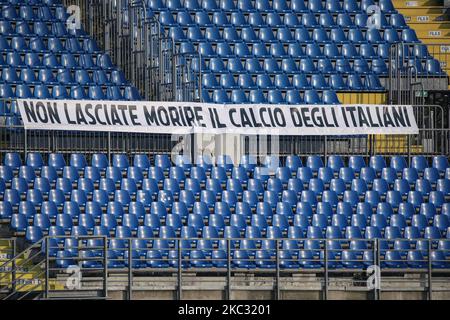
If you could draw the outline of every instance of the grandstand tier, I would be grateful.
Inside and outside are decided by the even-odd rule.
[[[437,156],[430,161],[422,156],[414,156],[409,166],[404,157],[394,156],[389,159],[374,155],[367,161],[361,156],[342,157],[329,155],[325,163],[321,157],[312,156],[302,159],[296,155],[280,159],[268,156],[259,165],[255,158],[244,156],[240,164],[233,165],[229,157],[219,157],[220,161],[213,165],[209,158],[193,165],[185,156],[176,157],[174,166],[166,155],[156,155],[152,161],[145,155],[127,156],[123,154],[113,154],[110,162],[105,154],[93,154],[90,159],[81,154],[73,154],[67,158],[60,154],[28,153],[26,160],[14,153],[7,153],[1,168],[1,203],[0,218],[18,235],[24,235],[28,243],[37,243],[45,236],[56,237],[98,236],[113,237],[108,243],[108,248],[120,261],[128,250],[126,240],[118,245],[114,239],[144,240],[135,248],[139,267],[154,267],[153,260],[144,262],[138,257],[150,254],[160,254],[162,260],[155,264],[161,267],[167,262],[163,257],[176,248],[174,240],[179,237],[192,239],[181,244],[192,267],[211,267],[216,261],[211,256],[215,250],[224,250],[222,239],[233,239],[233,250],[243,250],[252,257],[258,252],[271,253],[267,240],[276,239],[293,244],[286,263],[296,268],[302,268],[302,257],[297,255],[304,250],[313,254],[319,254],[325,239],[329,239],[335,256],[342,257],[334,261],[332,268],[346,267],[345,256],[348,248],[361,239],[361,253],[369,249],[366,242],[379,237],[383,248],[381,252],[386,267],[403,268],[417,268],[417,253],[427,256],[427,241],[432,240],[432,253],[437,267],[449,268],[449,261],[435,257],[449,257],[448,238],[450,234],[450,169],[447,157]],[[51,254],[56,257],[68,254],[67,259],[77,254],[77,246],[67,242],[70,238],[53,248]],[[363,266],[367,257],[355,255],[355,265]],[[392,258],[387,251],[400,258],[397,264],[388,264]],[[57,265],[62,266],[67,263],[66,259],[56,259]],[[240,258],[236,254],[232,261],[239,268]],[[203,256],[204,262],[197,265],[196,259],[196,255]],[[251,264],[265,263],[256,256]],[[123,261],[110,267],[123,267]],[[277,163],[276,168],[270,168],[270,163]],[[96,252],[88,246],[83,250]],[[209,247],[202,247],[207,240]]]
[[[51,298],[51,292],[73,298],[108,297],[108,289],[125,290],[131,300],[133,289],[167,291],[176,277],[177,298],[181,300],[183,271],[190,273],[193,290],[203,291],[201,276],[215,277],[215,282],[225,283],[226,298],[231,299],[232,279],[252,278],[238,290],[256,287],[258,281],[278,299],[283,286],[287,298],[290,292],[314,290],[300,286],[312,279],[324,299],[328,299],[329,276],[334,275],[337,291],[366,287],[365,271],[377,267],[388,279],[419,279],[417,288],[397,286],[398,292],[425,291],[429,300],[433,295],[433,279],[439,283],[438,295],[449,298],[450,242],[449,104],[442,99],[439,107],[427,105],[429,91],[448,91],[449,22],[440,0],[153,0],[77,1],[83,14],[81,28],[70,28],[68,7],[70,0],[0,0],[0,299]],[[412,105],[418,126],[418,134],[370,135],[363,131],[346,136],[257,137],[258,143],[232,141],[233,151],[242,151],[239,162],[224,154],[194,158],[173,151],[174,141],[182,142],[179,136],[130,132],[71,132],[31,130],[23,126],[16,99],[51,100],[93,100],[107,116],[105,101],[135,101],[144,99],[225,104],[245,104],[334,105],[347,104]],[[78,270],[92,282],[81,290],[69,274]],[[193,111],[188,107],[173,111],[188,122]],[[366,286],[372,298],[379,299],[381,288]],[[120,125],[127,121],[124,109],[121,117],[107,124]],[[273,156],[259,150],[270,146]],[[274,275],[273,283],[263,282]],[[128,284],[122,286],[124,273]]]

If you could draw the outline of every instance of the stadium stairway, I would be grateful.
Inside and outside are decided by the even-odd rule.
[[[4,294],[8,293],[8,290],[5,289],[4,286],[7,286],[10,281],[10,277],[5,275],[4,271],[5,265],[4,267],[3,264],[13,257],[12,251],[14,250],[11,241],[7,240],[0,240],[0,265],[2,265],[2,267],[0,269],[0,297]]]
[[[450,18],[448,13],[443,4],[443,0],[394,0],[393,3],[398,11],[404,15],[405,20],[409,26],[415,30],[418,37],[423,43],[428,45],[429,52],[440,61],[442,67],[449,75],[450,67],[449,59],[450,57]]]
[[[45,274],[45,268],[43,263],[35,263],[33,256],[32,250],[26,250],[15,257],[15,243],[13,239],[9,240],[3,238],[0,242],[0,299],[16,298],[20,297],[29,299],[38,297],[45,289],[45,282],[44,278]],[[49,281],[49,290],[63,289],[63,285],[59,285],[57,281]],[[13,276],[11,270],[16,269],[15,276],[16,281],[13,281]]]
[[[46,273],[46,258],[36,254],[41,251],[34,245],[27,248],[14,256],[15,249],[14,248],[15,244],[14,240],[4,239],[0,239],[0,300],[8,300],[67,299],[98,299],[99,295],[96,291],[82,290],[64,290],[70,280],[70,272],[66,275],[52,277],[50,268],[49,271],[48,285],[46,289],[45,273]],[[16,270],[14,276],[12,270]]]
[[[450,44],[450,27],[449,18],[445,11],[442,0],[416,0],[412,1],[404,0],[394,0],[393,3],[398,11],[404,15],[405,20],[411,27],[415,29],[418,37],[426,44],[437,43],[443,43]]]

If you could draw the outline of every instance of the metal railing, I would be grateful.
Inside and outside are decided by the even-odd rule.
[[[0,264],[1,264],[12,259],[16,256],[16,250],[17,246],[16,242],[16,238],[0,238],[0,246],[4,247],[0,249]],[[0,282],[0,293],[9,293],[10,289],[14,289],[13,286],[9,286],[9,279],[2,279]],[[14,265],[10,266],[13,268],[8,269],[8,265],[0,267],[0,273],[13,269]],[[12,278],[14,276],[11,274]]]
[[[344,155],[361,155],[367,158],[375,154],[384,156],[397,155],[403,155],[409,158],[416,154],[421,154],[426,156],[443,155],[450,155],[450,143],[449,114],[440,106],[414,105],[413,108],[419,131],[417,135],[373,135],[357,134],[350,136],[256,136],[243,135],[237,136],[238,142],[234,147],[234,151],[243,154],[272,154],[282,156],[293,154],[301,156],[307,156],[313,154],[327,156],[333,154]],[[143,153],[151,155],[165,153],[171,153],[174,147],[179,141],[179,135],[123,132],[110,132],[25,130],[16,115],[11,112],[16,102],[9,100],[0,100],[0,104],[6,105],[5,109],[11,114],[0,117],[0,140],[3,152],[19,152],[25,156],[28,152],[57,153],[83,153],[87,155],[95,153],[107,153],[109,158],[112,153],[125,153],[129,155]],[[185,140],[191,143],[190,147],[198,153],[198,149],[203,146],[203,135],[187,135]],[[220,146],[222,135],[210,135],[210,140]],[[175,92],[181,92],[185,90],[181,84]],[[220,154],[220,150],[216,150],[216,154]]]
[[[145,0],[63,0],[64,6],[77,5],[81,11],[81,21],[85,31],[93,37],[104,51],[110,55],[114,63],[124,72],[127,79],[137,87],[144,100],[151,101],[198,101],[200,97],[196,93],[198,81],[197,77],[187,63],[188,58],[177,52],[174,42],[168,35],[168,30],[161,25],[155,16],[148,14]]]
[[[3,297],[4,300],[13,299],[17,300],[41,298],[63,298],[57,294],[63,292],[69,289],[76,290],[79,285],[75,278],[71,279],[70,274],[74,277],[78,277],[80,271],[76,269],[72,270],[68,264],[64,270],[60,265],[56,270],[53,261],[52,250],[59,249],[51,243],[48,236],[31,245],[23,251],[15,255],[6,261],[0,262],[0,292],[8,292]],[[88,237],[76,237],[77,241],[83,242],[92,239],[100,241],[100,247],[90,247],[90,250],[101,250],[106,252],[106,237],[100,236],[90,236]],[[101,293],[96,292],[95,296],[90,295],[85,298],[107,298],[107,280],[101,280],[103,287],[100,291]],[[92,272],[99,271],[100,277],[107,274],[106,254],[104,256],[101,270],[91,267],[88,269]],[[53,240],[58,239],[64,243],[65,237],[52,237]],[[60,273],[68,275],[67,277],[59,277],[55,276]],[[90,261],[91,257],[83,257],[84,261]],[[83,298],[83,295],[76,297],[78,299]],[[70,245],[65,249],[70,250]],[[75,298],[72,294],[71,298]]]
[[[72,296],[83,297],[82,292],[96,291],[100,292],[97,297],[106,298],[110,287],[119,286],[117,276],[124,275],[119,282],[126,282],[127,299],[132,299],[136,281],[142,276],[156,276],[153,281],[168,283],[167,277],[171,278],[175,285],[178,299],[183,299],[183,275],[195,273],[194,284],[201,286],[203,277],[212,276],[218,281],[225,279],[225,297],[230,300],[236,282],[243,282],[242,274],[254,274],[251,281],[272,290],[274,299],[281,299],[281,291],[295,284],[305,285],[309,281],[320,284],[323,299],[327,299],[331,281],[333,282],[333,290],[352,290],[343,284],[351,279],[354,287],[371,292],[374,299],[379,299],[384,283],[388,283],[393,275],[423,274],[419,282],[430,300],[433,295],[433,277],[448,277],[450,270],[450,260],[449,239],[434,240],[418,239],[342,239],[254,238],[250,239],[236,238],[227,239],[221,238],[198,239],[194,238],[109,238],[97,236],[47,236],[1,266],[12,265],[16,267],[7,268],[0,279],[12,279],[6,287],[14,288],[5,298],[22,299],[37,293],[43,298],[60,298],[72,291]],[[404,278],[399,285],[398,290],[406,290],[409,279]],[[295,278],[295,274],[310,274],[316,277],[309,280],[305,278]],[[372,270],[377,278],[372,287],[369,283]],[[94,287],[88,284],[93,280],[101,284]],[[23,267],[30,263],[34,263],[23,273]],[[30,280],[30,272],[35,272]],[[391,291],[396,287],[389,286]]]
[[[389,100],[391,104],[424,104],[425,99],[428,91],[437,90],[448,90],[449,80],[446,70],[450,67],[450,46],[446,44],[429,44],[425,45],[421,43],[395,43],[391,45],[388,59],[389,71],[385,86],[389,93]],[[428,69],[425,59],[420,56],[427,54],[429,59],[435,59],[437,62],[431,62]]]

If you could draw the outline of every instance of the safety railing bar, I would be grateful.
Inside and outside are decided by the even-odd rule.
[[[11,297],[20,292],[21,289],[26,288],[24,287],[31,285],[28,283],[23,283],[12,292],[8,295],[3,298],[5,300],[6,300]],[[38,288],[36,287],[43,285],[41,284],[35,284],[33,288],[32,286],[33,289]],[[28,290],[26,293],[26,295],[30,294],[33,290]],[[34,280],[41,280],[36,277],[30,280],[31,282]],[[39,276],[40,275],[44,272],[41,272],[42,273],[37,275]],[[18,300],[20,300],[19,298]]]

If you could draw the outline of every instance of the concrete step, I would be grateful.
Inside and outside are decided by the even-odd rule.
[[[423,43],[428,45],[431,44],[435,44],[450,45],[450,36],[442,37],[438,37],[432,36],[434,37],[420,37],[420,39]]]
[[[429,28],[424,30],[418,30],[413,27],[415,26],[410,25],[416,32],[417,35],[419,39],[441,39],[445,40],[445,38],[450,38],[450,29],[436,29],[432,27],[434,26],[429,26]],[[442,42],[440,43],[444,43],[446,42]]]
[[[435,30],[436,31],[445,31],[450,32],[450,22],[430,22],[424,23],[410,22],[409,25],[412,28],[416,31],[416,33],[423,31]]]
[[[431,22],[449,21],[447,20],[442,20],[444,15],[440,14],[428,14],[424,13],[422,14],[417,14],[407,15],[403,14],[406,22],[408,23],[412,23],[427,24]]]
[[[45,290],[45,280],[44,276],[37,277],[36,274],[32,273],[25,274],[21,273],[16,276],[21,278],[16,282],[16,291],[19,292],[37,291],[41,291]],[[59,280],[53,279],[49,279],[49,290],[65,290],[65,282]],[[0,286],[7,286],[11,284],[12,278],[10,274],[0,281]],[[4,277],[3,276],[0,272],[0,277]]]
[[[57,291],[61,289],[56,289],[56,291],[52,292],[50,292],[50,294],[48,298],[40,298],[43,300],[89,300],[108,299],[103,296],[102,297],[103,293],[101,290],[73,290]]]
[[[429,6],[424,6],[420,7],[396,7],[397,10],[406,17],[414,16],[429,15],[442,15],[445,11],[445,7]]]
[[[442,7],[443,5],[443,0],[393,0],[392,3],[393,3],[395,8],[402,8],[421,7],[432,7],[430,6]]]

